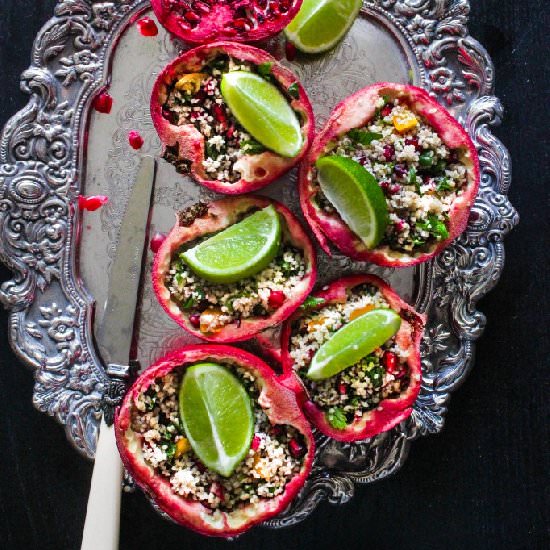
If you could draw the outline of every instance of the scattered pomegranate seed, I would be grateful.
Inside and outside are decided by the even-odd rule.
[[[191,325],[195,328],[200,328],[200,314],[198,313],[194,313],[189,316],[189,321]]]
[[[159,249],[166,238],[166,234],[159,232],[155,232],[150,241],[150,248],[152,252],[156,253]]]
[[[395,149],[393,145],[385,145],[383,149],[383,154],[386,161],[391,161],[395,154]]]
[[[398,194],[401,188],[399,184],[392,184],[391,186],[390,184],[389,190],[390,194]]]
[[[286,299],[286,297],[283,291],[278,291],[270,290],[270,293],[268,301],[269,306],[275,309],[281,307]]]
[[[397,177],[402,178],[406,176],[408,172],[405,166],[401,164],[396,164],[394,168],[394,172]]]
[[[405,145],[413,145],[418,152],[421,148],[419,145],[419,142],[418,137],[414,136],[414,137],[405,139]]]
[[[226,136],[228,139],[232,139],[234,135],[235,129],[233,126],[230,126],[226,132]]]
[[[382,108],[380,112],[383,118],[384,117],[389,116],[393,108],[393,105],[389,104],[387,104]]]
[[[78,200],[79,208],[82,210],[91,211],[95,211],[107,203],[109,199],[106,195],[87,196],[79,195]]]
[[[388,181],[382,181],[380,182],[379,183],[380,188],[381,187],[383,191],[389,191],[390,186],[390,182]]]
[[[257,451],[259,447],[261,442],[261,437],[256,434],[255,434],[252,441],[251,446],[251,447],[253,451]]]
[[[271,430],[273,435],[275,436],[279,436],[282,435],[283,429],[281,425],[274,425]]]
[[[403,231],[405,226],[405,222],[402,220],[398,220],[394,225],[397,231],[399,232]]]
[[[449,158],[449,162],[452,163],[456,163],[459,161],[459,157],[458,152],[457,150],[451,150]]]
[[[144,17],[137,22],[138,29],[141,35],[148,37],[156,36],[158,33],[158,28],[155,22],[152,18],[148,17]]]
[[[136,150],[140,149],[143,145],[144,141],[142,137],[138,131],[133,130],[128,133],[128,140],[131,147]]]
[[[346,395],[347,393],[347,386],[345,383],[341,382],[338,387],[338,391],[340,395]]]
[[[306,451],[306,447],[295,438],[292,438],[289,443],[289,449],[290,453],[294,458],[298,458],[302,457],[305,453]]]
[[[108,114],[110,113],[112,108],[113,103],[113,99],[107,92],[103,92],[94,99],[93,106],[95,110],[101,113]]]
[[[225,126],[227,124],[227,120],[225,112],[222,106],[216,103],[215,103],[213,107],[213,113],[215,118],[217,122]]]
[[[295,45],[291,42],[287,40],[285,47],[285,49],[286,57],[288,61],[292,61],[296,58],[297,54],[297,49]]]

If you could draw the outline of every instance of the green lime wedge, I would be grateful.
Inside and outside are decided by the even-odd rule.
[[[389,220],[388,209],[384,195],[374,176],[367,171],[362,165],[352,159],[335,155],[319,158],[316,164],[320,186],[324,194],[336,209],[341,218],[369,249],[376,247],[382,239]]]
[[[227,368],[213,363],[199,363],[186,370],[179,390],[179,411],[185,434],[198,458],[210,469],[228,478],[246,455],[250,447],[254,429],[254,417],[250,399],[243,385]]]
[[[302,5],[297,15],[285,29],[285,33],[288,39],[300,50],[307,53],[320,53],[330,49],[339,42],[351,26],[362,5],[362,0],[304,0]]]
[[[394,310],[381,308],[369,311],[345,325],[330,337],[318,350],[311,361],[307,377],[314,380],[322,380],[330,377],[353,365],[380,346],[397,333],[400,327],[401,318]]]
[[[270,205],[262,210],[256,212],[183,253],[182,257],[195,273],[211,282],[220,283],[232,283],[253,275],[265,268],[275,256],[279,247],[281,238],[281,224],[279,216],[274,207]]]
[[[256,74],[245,71],[233,71],[224,74],[222,78],[221,90],[224,100],[241,125],[258,141],[267,148],[284,157],[295,157],[302,150],[303,140],[299,120],[286,99],[276,86]]]

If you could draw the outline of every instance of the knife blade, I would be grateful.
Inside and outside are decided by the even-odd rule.
[[[103,316],[95,331],[96,343],[105,365],[114,364],[129,365],[143,263],[148,230],[151,203],[154,191],[155,169],[154,157],[144,156],[141,161],[137,177],[131,191],[127,207],[120,227],[116,256],[111,269],[108,293],[104,306]],[[102,419],[98,441],[82,541],[81,550],[114,550],[118,549],[120,513],[121,483],[123,469],[116,446],[113,426],[109,427]]]

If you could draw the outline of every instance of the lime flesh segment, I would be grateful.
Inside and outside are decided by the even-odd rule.
[[[339,42],[351,26],[361,7],[363,0],[304,0],[302,5],[297,15],[285,29],[285,33],[288,39],[300,50],[307,53],[320,53],[330,49]]]
[[[322,191],[335,208],[342,219],[369,249],[376,247],[382,239],[389,221],[388,209],[384,195],[375,178],[362,165],[350,158],[335,155],[320,158],[316,163],[319,183]]]
[[[233,71],[222,75],[221,90],[224,100],[241,125],[258,141],[267,148],[284,157],[295,157],[302,150],[303,140],[299,120],[286,99],[276,86],[256,74],[245,71]]]
[[[252,440],[254,428],[254,417],[250,399],[243,385],[227,368],[213,363],[199,363],[187,369],[181,384],[179,394],[179,404],[180,416],[186,436],[199,459],[210,469],[225,477],[229,477],[248,452]]]
[[[396,334],[400,327],[401,318],[394,310],[381,308],[369,311],[345,325],[330,337],[318,350],[311,361],[307,377],[313,380],[322,380],[333,376],[353,365],[379,347]]]
[[[195,273],[209,281],[217,283],[233,283],[255,274],[266,268],[276,255],[281,241],[281,225],[280,218],[275,208],[271,205],[261,210],[256,212],[183,253],[182,257]]]

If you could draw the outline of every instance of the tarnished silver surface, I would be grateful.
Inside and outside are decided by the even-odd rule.
[[[63,423],[70,441],[82,454],[93,458],[103,396],[111,383],[94,350],[91,327],[93,303],[105,301],[110,263],[116,253],[118,227],[140,159],[127,143],[128,130],[138,129],[145,138],[144,153],[157,154],[161,147],[148,114],[149,91],[160,68],[182,48],[161,31],[157,38],[143,38],[130,23],[149,6],[146,0],[64,0],[57,3],[54,16],[35,38],[31,67],[23,73],[21,87],[30,97],[28,105],[8,122],[0,138],[0,258],[13,270],[13,278],[0,287],[0,300],[10,311],[10,341],[19,358],[35,372],[34,405]],[[367,483],[394,473],[404,462],[411,439],[441,430],[450,393],[463,381],[473,362],[474,344],[485,326],[485,316],[475,308],[478,300],[497,283],[504,263],[503,238],[519,219],[506,197],[511,177],[509,152],[491,133],[491,126],[500,123],[503,108],[493,94],[493,66],[484,48],[467,34],[468,0],[370,0],[345,40],[331,54],[290,63],[308,90],[320,125],[336,102],[363,86],[379,80],[410,81],[425,87],[465,125],[479,149],[482,174],[481,188],[466,232],[435,260],[416,269],[397,270],[379,269],[338,256],[331,260],[320,254],[321,271],[325,277],[364,268],[378,273],[390,281],[402,295],[430,316],[422,348],[424,377],[421,394],[410,419],[389,432],[357,444],[342,444],[320,437],[315,466],[308,483],[291,507],[267,525],[278,528],[304,519],[320,501],[345,502],[353,496],[354,482]],[[138,359],[145,366],[171,347],[191,341],[158,307],[147,277],[140,317]],[[172,225],[174,209],[214,195],[177,175],[170,165],[160,161],[152,228],[163,232]],[[110,203],[99,212],[75,216],[76,199],[79,193],[109,195]],[[266,190],[298,211],[294,173]],[[115,101],[111,116],[93,112],[90,100],[106,85]]]

